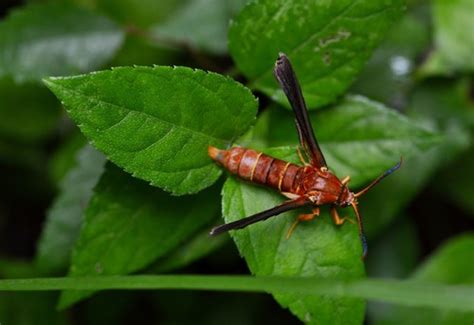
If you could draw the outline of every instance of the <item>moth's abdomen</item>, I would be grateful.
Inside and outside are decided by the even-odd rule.
[[[302,168],[294,164],[277,159],[254,150],[238,147],[234,147],[228,150],[221,150],[214,147],[210,146],[208,150],[210,157],[222,165],[233,174],[237,175],[241,178],[252,182],[269,186],[277,189],[283,192],[294,192],[293,189],[297,187],[302,169]]]

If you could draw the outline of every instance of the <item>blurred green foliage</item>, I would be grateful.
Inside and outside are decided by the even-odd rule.
[[[5,12],[0,20],[0,180],[0,278],[32,278],[46,276],[115,275],[134,273],[179,273],[317,276],[339,280],[373,277],[409,279],[426,283],[473,285],[474,165],[474,18],[474,2],[469,0],[393,1],[311,1],[179,0],[72,0],[54,1],[32,0],[0,5]],[[473,322],[473,314],[444,308],[399,306],[370,302],[365,312],[363,299],[273,292],[274,296],[185,292],[127,292],[99,293],[68,291],[57,293],[0,293],[0,324],[191,323],[295,323],[296,317],[305,323],[368,324],[456,324]],[[270,71],[280,50],[291,58],[310,107],[313,126],[331,168],[341,177],[352,175],[352,189],[359,188],[404,156],[404,167],[361,199],[361,210],[369,240],[369,254],[364,271],[356,227],[347,222],[340,230],[331,223],[325,206],[317,220],[299,226],[289,241],[283,237],[297,213],[287,214],[217,239],[207,237],[208,228],[224,220],[236,220],[277,204],[284,199],[272,191],[229,178],[225,183],[216,180],[222,172],[207,156],[207,145],[226,147],[232,143],[252,147],[298,162],[295,150],[299,140],[285,99]],[[195,68],[142,67],[157,65]],[[169,194],[200,193],[178,197]]]

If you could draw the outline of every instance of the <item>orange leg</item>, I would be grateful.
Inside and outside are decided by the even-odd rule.
[[[341,181],[342,185],[346,185],[350,180],[350,176],[347,176]]]
[[[312,213],[307,214],[303,214],[299,215],[297,219],[295,221],[290,228],[287,233],[286,239],[289,239],[291,235],[295,229],[298,224],[302,221],[309,221],[313,220],[316,216],[319,216],[320,212],[320,211],[319,207],[315,207],[314,209],[313,207]]]
[[[297,148],[297,153],[301,162],[304,166],[310,166],[310,165],[305,159],[303,155],[299,146]]]
[[[330,213],[333,220],[336,225],[341,225],[345,223],[345,221],[349,221],[350,223],[355,224],[355,223],[356,222],[348,217],[343,217],[342,219],[339,215],[335,206],[332,206],[330,210]]]

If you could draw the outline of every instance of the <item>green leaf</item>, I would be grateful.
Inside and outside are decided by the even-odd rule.
[[[347,98],[339,105],[330,109],[313,113],[310,116],[330,168],[336,171],[339,176],[352,175],[351,188],[357,187],[372,179],[396,162],[401,154],[409,156],[429,148],[438,141],[433,133],[416,125],[413,121],[379,104],[358,96]],[[255,275],[310,275],[321,274],[345,279],[364,276],[360,262],[360,243],[357,233],[357,227],[353,225],[344,225],[341,230],[333,224],[325,207],[322,215],[310,224],[298,226],[304,230],[297,229],[290,240],[286,241],[283,237],[298,213],[288,213],[242,230],[236,231],[233,235],[240,252],[246,259],[250,269]],[[337,302],[318,297],[284,296],[275,296],[283,306],[288,306],[302,321],[307,321],[307,314],[313,322],[327,323],[361,322],[363,318],[364,304],[358,301],[350,301]],[[267,209],[284,201],[283,197],[270,190],[229,179],[224,187],[223,194],[223,213],[227,223]],[[286,111],[271,108],[263,118],[270,120],[261,127],[267,131],[266,137],[268,145],[297,144],[297,137],[292,114]],[[290,149],[281,148],[276,151],[263,150],[279,158],[299,162],[294,148]],[[358,317],[332,319],[332,314],[350,314],[354,312]],[[347,307],[347,312],[336,313],[335,308]],[[260,133],[260,129],[254,128],[253,133]],[[257,144],[261,142],[257,136]]]
[[[166,273],[186,266],[208,255],[224,245],[229,241],[229,237],[225,236],[220,236],[216,238],[209,238],[209,228],[204,229],[201,233],[199,233],[165,257],[156,261],[155,265],[151,266],[149,271],[155,273]]]
[[[99,152],[89,146],[85,146],[77,155],[77,159],[76,166],[70,170],[60,184],[60,194],[58,195],[48,213],[41,237],[39,241],[36,262],[39,269],[47,273],[57,273],[66,269],[70,262],[71,253],[75,242],[79,235],[83,214],[93,193],[93,189],[102,174],[105,161],[105,157]]]
[[[457,71],[474,72],[474,36],[472,32],[474,29],[474,3],[470,0],[435,0],[433,6],[433,16],[435,32],[435,44],[441,59],[446,62],[451,69]]]
[[[18,142],[37,142],[49,137],[56,127],[59,117],[60,111],[57,103],[53,96],[43,87],[33,84],[16,85],[10,78],[4,78],[0,80],[0,96],[1,100],[0,111],[0,136]]]
[[[333,101],[347,89],[370,56],[373,50],[382,40],[391,24],[401,16],[404,6],[404,0],[357,0],[329,1],[315,0],[311,1],[299,0],[265,0],[253,2],[245,7],[231,26],[229,33],[229,49],[238,67],[252,82],[255,87],[286,106],[286,98],[275,82],[271,71],[279,52],[284,52],[289,56],[300,80],[307,103],[310,108],[324,105]]]
[[[474,283],[474,274],[472,271],[472,261],[474,258],[474,236],[472,233],[457,237],[445,244],[437,251],[412,275],[411,279],[419,283],[434,284],[439,284],[462,285]],[[442,325],[459,324],[469,324],[474,318],[474,310],[462,312],[452,307],[450,308],[439,308],[437,309],[425,307],[424,308],[392,307],[386,319],[381,320],[378,324],[438,324]],[[474,300],[470,302],[474,304]]]
[[[181,67],[158,67],[153,68],[143,67],[125,67],[86,75],[67,78],[51,78],[44,81],[63,102],[71,117],[80,127],[82,132],[112,161],[134,175],[177,195],[194,193],[213,184],[222,172],[208,156],[207,149],[209,145],[225,147],[246,130],[253,123],[256,112],[257,101],[247,88],[232,80],[217,74]]]
[[[360,187],[397,163],[402,155],[405,158],[427,150],[439,142],[439,136],[418,125],[413,121],[402,115],[378,103],[359,96],[348,96],[337,105],[329,109],[311,113],[310,117],[317,138],[331,170],[335,171],[338,177],[351,176],[350,188]],[[266,140],[268,146],[297,145],[298,139],[292,112],[271,107],[269,114],[269,126],[267,131]],[[296,153],[295,149],[291,148],[291,153]]]
[[[474,284],[474,273],[472,272],[472,258],[474,258],[474,233],[469,233],[456,237],[445,243],[413,274],[412,279],[421,280],[428,282],[450,284]]]
[[[156,26],[152,29],[152,35],[158,39],[168,39],[175,42],[182,42],[192,47],[195,47],[212,53],[223,54],[227,53],[227,31],[230,19],[236,13],[243,7],[247,0],[233,0],[229,1],[213,0],[193,0],[189,2],[163,23]]]
[[[361,207],[361,212],[364,216],[366,221],[366,230],[368,237],[373,237],[389,224],[410,201],[432,178],[436,171],[453,160],[461,153],[468,148],[471,141],[469,131],[465,125],[474,122],[472,112],[467,99],[468,89],[467,84],[463,81],[455,83],[451,81],[432,81],[419,85],[414,91],[408,104],[407,113],[418,126],[424,126],[437,133],[444,135],[440,142],[436,143],[427,151],[418,153],[412,157],[408,157],[403,166],[397,173],[396,177],[390,177],[367,194]]]
[[[131,177],[112,164],[108,164],[105,172],[95,189],[90,203],[85,213],[85,218],[81,232],[73,252],[73,256],[69,276],[74,277],[89,275],[114,275],[131,273],[143,268],[173,250],[195,232],[215,218],[218,212],[218,197],[215,187],[194,196],[174,197],[141,181]],[[91,291],[67,291],[62,294],[59,305],[64,308],[91,294]]]
[[[424,23],[415,10],[412,10],[409,14],[405,15],[400,21],[394,24],[379,47],[377,48],[351,88],[351,91],[368,97],[386,104],[392,107],[400,107],[406,104],[406,99],[408,91],[412,88],[414,83],[412,75],[416,68],[419,58],[429,46],[430,37],[428,25]]]
[[[87,143],[87,141],[84,136],[80,133],[78,129],[76,129],[66,137],[51,156],[49,162],[49,173],[52,180],[55,184],[59,184],[65,175],[75,166],[76,162],[76,157],[78,153]]]
[[[393,225],[381,236],[374,241],[370,246],[370,253],[366,259],[367,272],[370,277],[397,278],[405,278],[415,269],[420,255],[420,244],[413,219],[409,217],[402,217],[398,222]]]
[[[121,49],[110,63],[109,66],[121,66],[144,65],[152,65],[156,64],[165,65],[177,64],[177,62],[181,62],[184,54],[175,49],[167,48],[159,44],[155,44],[139,35],[129,34],[126,38],[124,43]]]
[[[11,75],[17,83],[29,80],[39,80],[45,76],[58,75],[66,75],[94,70],[101,66],[111,58],[122,43],[123,33],[114,23],[101,16],[65,3],[53,3],[49,4],[42,4],[28,5],[12,12],[9,17],[0,24],[0,76]]]
[[[322,214],[313,221],[298,226],[288,241],[285,237],[288,230],[299,213],[295,212],[285,213],[268,220],[230,233],[240,253],[245,259],[252,274],[259,276],[281,276],[318,277],[328,280],[351,280],[364,277],[364,268],[361,259],[361,248],[356,225],[349,224],[339,227],[334,225],[324,208]],[[336,298],[311,294],[274,292],[274,297],[283,307],[287,308],[305,323],[358,324],[363,322],[365,307],[364,301],[352,298]],[[278,205],[284,201],[282,196],[269,190],[229,178],[224,185],[222,202],[225,221],[231,222]]]
[[[448,166],[442,172],[433,183],[438,193],[439,193],[444,197],[449,199],[467,212],[474,218],[474,171],[472,167],[474,166],[474,147],[471,143],[471,147],[468,152],[463,153],[461,157]]]
[[[154,0],[72,0],[72,1],[83,5],[92,9],[95,9],[106,14],[123,25],[129,25],[133,26],[146,27],[152,24],[165,19],[180,7],[190,0],[162,0],[158,1]]]

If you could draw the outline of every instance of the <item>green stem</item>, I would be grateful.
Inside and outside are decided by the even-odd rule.
[[[474,311],[474,285],[449,285],[400,280],[369,279],[351,282],[331,281],[326,279],[310,278],[268,277],[234,276],[212,276],[172,275],[150,276],[138,275],[136,276],[111,276],[67,278],[8,279],[0,281],[0,291],[36,291],[59,290],[93,290],[116,289],[146,289],[150,290],[161,289],[190,290],[238,291],[251,292],[296,292],[302,294],[318,294],[330,296],[340,296],[369,299],[403,305],[433,307],[447,309],[455,309],[465,311]]]

